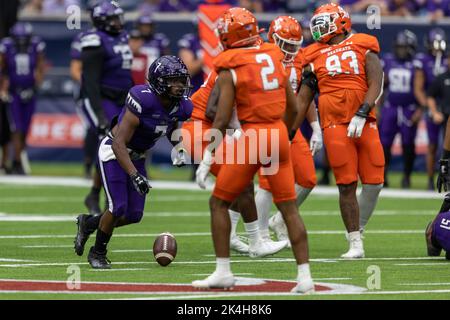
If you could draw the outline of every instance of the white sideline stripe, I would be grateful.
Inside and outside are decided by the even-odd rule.
[[[4,258],[0,258],[0,262],[40,262],[35,260],[30,260],[16,259]]]
[[[83,202],[85,198],[81,197],[35,197],[32,196],[28,197],[21,197],[23,196],[16,197],[12,197],[0,197],[1,203],[20,203],[25,202],[38,203],[42,203],[53,202],[51,203],[60,202]],[[175,201],[186,202],[203,201],[201,200],[207,201],[209,198],[209,196],[199,196],[195,194],[191,196],[172,196],[160,195],[151,198],[150,202],[171,202]]]
[[[407,286],[437,286],[446,285],[450,285],[450,282],[443,282],[439,283],[400,283],[396,285]]]
[[[86,187],[91,187],[91,182],[83,178],[78,178],[74,177],[70,178],[64,177],[40,177],[26,176],[9,175],[0,177],[0,184],[28,185],[53,186]],[[381,197],[392,198],[401,198],[412,199],[416,198],[427,199],[443,199],[443,195],[433,191],[408,190],[394,189],[383,189],[380,195]],[[151,181],[153,189],[170,190],[192,190],[202,192],[209,192],[213,186],[209,186],[204,190],[200,189],[197,184],[193,182],[177,181],[163,181],[153,180]],[[318,186],[313,189],[312,194],[316,195],[338,196],[338,190],[336,186],[328,187]],[[361,191],[359,187],[358,192]]]
[[[431,263],[407,263],[395,264],[393,265],[400,266],[438,266],[443,267],[443,266],[447,267],[449,264],[450,263],[443,258],[440,258],[441,262]]]
[[[359,261],[376,261],[407,260],[427,260],[432,258],[428,257],[401,257],[399,258],[387,257],[385,258],[364,258],[351,260],[342,258],[326,258],[310,259],[311,262],[320,262],[325,263],[342,261],[346,262],[350,261],[354,262]],[[0,267],[28,267],[51,266],[87,265],[90,264],[87,262],[63,262],[59,263],[35,263],[13,264],[0,264]],[[292,258],[282,258],[270,257],[263,259],[231,260],[231,263],[252,263],[263,262],[268,263],[289,262],[293,262],[296,260]],[[189,265],[216,264],[215,260],[210,261],[175,261],[171,264]],[[124,265],[151,264],[155,264],[156,262],[150,260],[148,261],[118,262],[113,262],[114,265]],[[435,265],[445,265],[445,263],[432,264]],[[438,260],[440,257],[433,257],[434,260]],[[106,269],[110,271],[115,269]],[[406,266],[410,264],[402,264]]]
[[[286,293],[282,292],[280,293],[258,292],[250,293],[228,293],[189,295],[177,295],[158,297],[150,297],[130,298],[127,300],[156,300],[167,299],[171,300],[176,299],[176,300],[193,299],[212,298],[239,297],[246,297],[265,296],[269,297],[274,296],[303,296],[302,294]],[[444,289],[442,290],[423,290],[389,291],[375,291],[353,292],[333,292],[321,291],[314,294],[307,296],[322,295],[380,295],[409,294],[432,293],[450,293],[450,289]]]
[[[124,271],[147,271],[152,269],[150,268],[121,268],[119,269],[91,269],[88,271],[97,272],[107,272]]]
[[[46,213],[10,213],[0,212],[0,222],[7,222],[9,221],[14,222],[18,221],[45,222],[52,222],[71,221],[76,219],[77,215],[70,215],[62,213],[44,214]],[[166,212],[144,212],[144,219],[156,217],[209,217],[210,213],[207,211],[186,211],[176,212],[168,211]],[[385,210],[379,210],[374,213],[375,216],[426,216],[435,215],[437,211],[431,210],[413,210],[409,211]],[[301,216],[339,216],[341,215],[340,211],[334,210],[327,211],[318,210],[314,211],[300,211]]]
[[[73,238],[75,235],[0,235],[0,239],[28,239],[61,238]],[[366,234],[421,234],[425,231],[421,230],[368,230],[363,232]],[[313,235],[334,235],[345,234],[345,231],[339,230],[319,230],[315,231],[308,231],[308,234]],[[113,238],[123,238],[148,237],[159,236],[159,232],[158,234],[115,234]],[[211,236],[211,233],[207,232],[199,232],[197,233],[174,233],[174,237],[189,236]]]
[[[22,248],[33,248],[31,249],[40,248],[72,248],[75,246],[71,245],[29,245],[27,246],[19,246]]]
[[[119,249],[115,250],[110,250],[111,252],[122,253],[140,252],[153,252],[153,250],[151,249]]]

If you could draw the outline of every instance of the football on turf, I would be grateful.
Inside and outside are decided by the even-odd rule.
[[[177,245],[175,237],[171,233],[166,232],[157,236],[154,242],[153,249],[153,253],[156,260],[161,266],[167,266],[173,261],[176,256],[177,252]]]

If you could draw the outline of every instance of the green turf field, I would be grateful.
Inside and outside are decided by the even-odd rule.
[[[0,299],[114,299],[123,298],[222,299],[450,299],[450,265],[443,257],[427,259],[423,232],[426,225],[434,216],[441,203],[435,199],[404,199],[382,198],[365,234],[366,259],[355,261],[343,261],[338,257],[348,249],[338,208],[337,197],[313,195],[305,203],[301,211],[309,232],[311,267],[315,281],[325,285],[340,284],[357,286],[361,292],[357,294],[330,291],[308,296],[293,295],[286,292],[260,290],[256,293],[236,290],[224,292],[199,291],[195,292],[172,292],[173,286],[160,292],[138,292],[110,291],[109,286],[93,293],[89,287],[83,287],[85,282],[187,284],[212,272],[215,266],[210,229],[210,223],[207,203],[209,191],[164,190],[156,188],[152,189],[147,200],[144,218],[141,223],[117,229],[110,243],[108,255],[114,268],[107,271],[93,271],[87,263],[86,256],[76,257],[72,247],[76,228],[74,216],[85,211],[82,202],[88,188],[52,186],[41,187],[0,184],[0,279],[60,281],[65,287],[52,292],[52,283],[35,283],[40,292],[32,292],[18,282],[0,281]],[[288,248],[280,253],[270,257],[252,259],[236,253],[232,253],[232,271],[245,282],[250,279],[295,280],[296,268],[292,253]],[[167,230],[175,235],[178,243],[178,254],[174,262],[167,267],[161,267],[155,262],[151,250],[156,235]],[[69,290],[64,283],[78,274],[78,266],[82,283],[80,290]],[[89,239],[86,251],[93,243],[94,239]],[[243,227],[240,223],[239,232],[243,235]]]

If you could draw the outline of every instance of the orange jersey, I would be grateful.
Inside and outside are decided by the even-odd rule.
[[[286,98],[285,87],[287,75],[282,63],[284,56],[280,49],[274,44],[268,43],[264,43],[258,46],[225,50],[215,58],[214,65],[217,72],[224,69],[230,70],[232,74],[235,87],[235,97],[238,119],[242,121],[254,123],[270,122],[274,122],[282,118],[285,112],[286,106]]]
[[[291,85],[293,91],[296,95],[299,92],[302,78],[303,58],[301,54],[299,52],[295,58],[293,62],[289,64],[284,68],[286,68],[287,76],[289,77],[289,81]]]
[[[319,112],[321,116],[323,128],[332,125],[349,123],[351,119],[360,106],[368,89],[365,68],[365,60],[367,52],[379,53],[380,49],[378,41],[375,37],[362,33],[350,34],[347,39],[340,43],[335,45],[331,45],[319,43],[312,44],[305,48],[301,52],[304,66],[310,65],[318,80],[319,92]],[[372,109],[370,116],[375,119],[375,114]]]
[[[194,120],[199,120],[211,123],[212,121],[206,117],[205,113],[206,113],[208,99],[211,92],[215,84],[217,77],[217,73],[213,70],[208,76],[208,77],[200,88],[192,95],[191,99],[194,107],[191,117]]]

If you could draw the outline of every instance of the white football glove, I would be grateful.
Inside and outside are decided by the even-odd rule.
[[[181,149],[176,150],[175,155],[173,158],[173,165],[179,167],[186,165],[187,161],[187,155],[186,157],[187,151],[183,148],[179,148]]]
[[[311,150],[313,157],[323,146],[323,142],[322,131],[320,125],[318,121],[313,121],[310,125],[313,130],[313,132],[310,141],[310,152]]]
[[[363,129],[366,122],[366,118],[356,115],[351,119],[350,125],[349,123],[347,131],[347,136],[353,138],[360,138],[362,134]]]
[[[196,182],[202,190],[206,188],[206,179],[210,170],[211,165],[213,160],[212,161],[212,156],[211,151],[207,150],[206,148],[203,155],[203,159],[200,163],[196,171]]]

